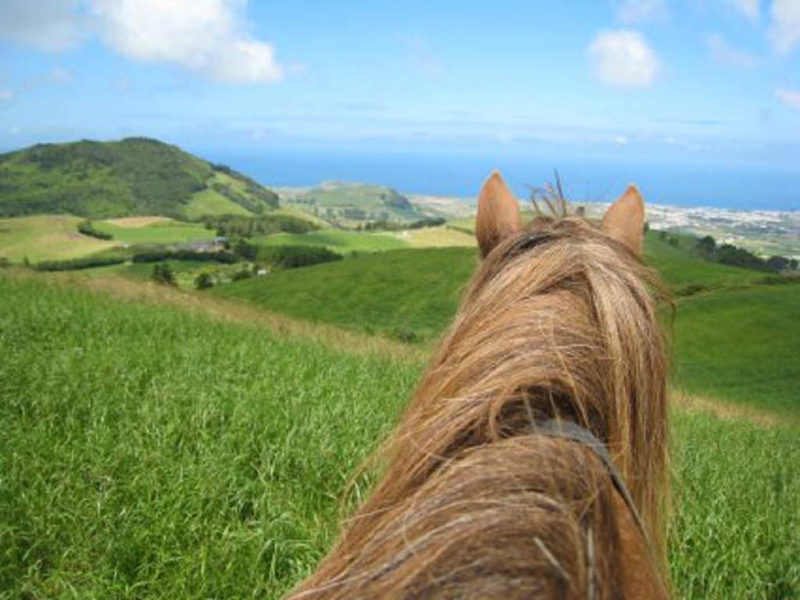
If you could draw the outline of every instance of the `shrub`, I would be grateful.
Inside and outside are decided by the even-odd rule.
[[[242,269],[242,270],[235,272],[232,277],[232,281],[239,281],[251,278],[253,277],[253,271],[246,269]]]
[[[165,260],[172,260],[203,261],[217,262],[225,264],[232,264],[240,261],[239,256],[230,252],[221,251],[219,252],[206,252],[187,250],[156,249],[137,252],[132,259],[134,263],[161,262]]]
[[[106,266],[121,264],[125,262],[124,256],[108,256],[106,257],[92,257],[75,259],[58,261],[43,261],[36,264],[33,268],[38,271],[49,271],[47,272],[78,270]]]
[[[288,269],[341,260],[343,256],[325,247],[296,245],[297,246],[279,246],[263,248],[261,258],[265,261],[277,267]]]
[[[77,228],[80,233],[84,235],[90,236],[102,240],[109,240],[113,239],[113,235],[103,232],[99,231],[94,228],[91,220],[86,220],[78,224]]]
[[[215,285],[214,281],[211,275],[206,272],[202,272],[196,277],[194,281],[196,289],[201,290],[209,289]]]
[[[164,263],[158,263],[154,265],[151,278],[154,282],[164,285],[177,286],[177,282],[174,273],[168,264]]]

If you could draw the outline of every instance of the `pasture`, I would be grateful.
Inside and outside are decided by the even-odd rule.
[[[0,559],[0,597],[96,597],[139,598],[278,597],[304,575],[333,542],[342,496],[355,469],[391,427],[420,374],[424,360],[415,353],[397,352],[314,330],[271,326],[256,319],[227,320],[235,306],[218,318],[170,305],[198,298],[166,289],[173,301],[125,301],[63,284],[56,277],[0,272],[0,339],[6,352],[0,367]],[[741,421],[722,421],[676,410],[673,440],[675,499],[670,535],[670,565],[678,598],[789,598],[800,593],[800,430],[795,426],[765,428]],[[358,478],[349,495],[350,503],[364,496],[369,476]]]
[[[164,218],[154,222],[145,220],[137,221],[142,224],[138,226],[131,226],[131,219],[124,219],[122,223],[117,222],[118,220],[93,221],[94,228],[101,232],[111,234],[115,242],[133,245],[134,244],[148,245],[153,244],[173,244],[212,240],[216,235],[214,231],[206,228],[202,225]]]
[[[82,258],[117,246],[119,242],[101,240],[79,234],[77,228],[83,218],[67,215],[43,215],[0,219],[0,256],[20,264],[26,257],[33,263],[45,260]]]
[[[387,233],[368,233],[331,229],[326,229],[302,234],[288,233],[281,233],[269,235],[256,236],[251,240],[255,244],[261,246],[303,245],[318,246],[323,246],[342,254],[347,254],[355,252],[380,252],[408,247],[407,243]]]

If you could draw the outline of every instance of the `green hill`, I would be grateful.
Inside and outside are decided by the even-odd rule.
[[[0,335],[5,351],[0,366],[0,595],[4,598],[278,598],[310,570],[334,542],[344,492],[357,467],[385,435],[404,407],[422,367],[417,361],[401,360],[335,340],[281,333],[243,315],[239,322],[227,321],[237,307],[229,307],[215,319],[188,310],[133,300],[125,302],[56,284],[51,279],[0,271]],[[763,428],[675,411],[672,470],[675,484],[675,513],[670,527],[669,556],[676,598],[791,598],[800,593],[798,517],[800,513],[800,440],[796,427]],[[371,479],[359,476],[352,494],[362,499]]]
[[[658,269],[679,301],[675,329],[676,382],[691,392],[760,406],[800,416],[797,392],[800,387],[800,364],[790,358],[800,352],[800,285],[765,285],[763,273],[708,262],[693,256],[680,246],[673,246],[654,235],[647,238],[646,250],[648,262]],[[431,249],[397,250],[371,255],[361,255],[339,262],[279,273],[219,287],[213,293],[232,299],[238,299],[301,319],[324,322],[355,330],[378,333],[407,341],[430,341],[439,335],[452,320],[463,288],[477,266],[477,250],[468,248]]]
[[[283,194],[285,202],[327,221],[353,225],[365,221],[389,221],[400,222],[417,220],[425,216],[404,196],[392,188],[380,185],[346,182],[326,182],[314,188],[287,192]]]
[[[115,142],[84,141],[62,144],[42,144],[26,149],[0,155],[0,218],[39,214],[69,214],[96,219],[116,217],[158,215],[176,218],[195,218],[205,214],[258,214],[278,207],[278,196],[254,181],[222,165],[214,165],[170,145],[148,138],[131,138]]]

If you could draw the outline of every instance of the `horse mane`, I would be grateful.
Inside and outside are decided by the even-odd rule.
[[[461,306],[393,435],[380,453],[384,471],[369,498],[350,520],[336,546],[307,580],[291,594],[292,598],[416,597],[459,598],[498,597],[621,598],[626,575],[619,561],[624,527],[631,525],[630,509],[620,502],[606,467],[586,445],[536,434],[537,421],[571,420],[604,443],[638,510],[648,542],[648,559],[666,589],[664,517],[668,488],[665,342],[658,321],[657,302],[664,292],[656,276],[625,246],[588,221],[574,217],[538,217],[527,228],[504,239],[486,256],[466,291]]]

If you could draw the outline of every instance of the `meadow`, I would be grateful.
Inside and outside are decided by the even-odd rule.
[[[352,334],[317,334],[315,328],[274,327],[249,316],[244,307],[232,304],[215,316],[184,308],[198,297],[161,288],[153,301],[114,298],[106,292],[90,292],[64,278],[0,271],[0,340],[5,351],[0,367],[0,557],[0,597],[149,598],[278,597],[309,571],[334,540],[343,495],[356,468],[392,426],[423,368],[424,353],[371,345],[372,336],[357,344]],[[760,427],[745,421],[725,421],[676,409],[673,435],[675,500],[670,532],[670,565],[678,598],[789,598],[800,593],[800,430],[795,426]],[[371,478],[357,478],[345,506],[363,497]]]
[[[105,241],[79,234],[76,227],[85,219],[67,215],[40,215],[35,216],[0,219],[0,256],[17,263],[22,263],[26,257],[31,263],[43,260],[79,258],[98,253],[118,245],[115,241]]]
[[[214,231],[207,228],[200,224],[190,223],[165,218],[154,222],[144,221],[142,225],[132,226],[129,219],[125,219],[101,221],[92,221],[94,228],[98,231],[112,235],[115,242],[132,245],[137,244],[142,245],[175,244],[212,240],[216,235]]]
[[[680,247],[675,247],[653,235],[647,239],[646,259],[659,270],[676,299],[676,319],[666,318],[675,345],[674,385],[695,395],[731,401],[747,406],[758,406],[798,420],[800,413],[796,390],[800,389],[800,365],[796,360],[800,335],[800,284],[767,285],[763,273],[703,261]],[[426,249],[389,251],[381,254],[361,255],[341,262],[276,273],[266,278],[239,282],[213,289],[213,295],[242,301],[299,319],[327,323],[365,333],[374,333],[408,342],[432,343],[445,329],[455,312],[460,294],[477,266],[477,251],[473,248]]]
[[[251,240],[255,244],[261,246],[300,245],[323,246],[342,254],[347,254],[355,252],[378,252],[408,247],[407,243],[389,234],[383,233],[368,233],[331,229],[326,229],[302,234],[284,233],[256,236]]]

